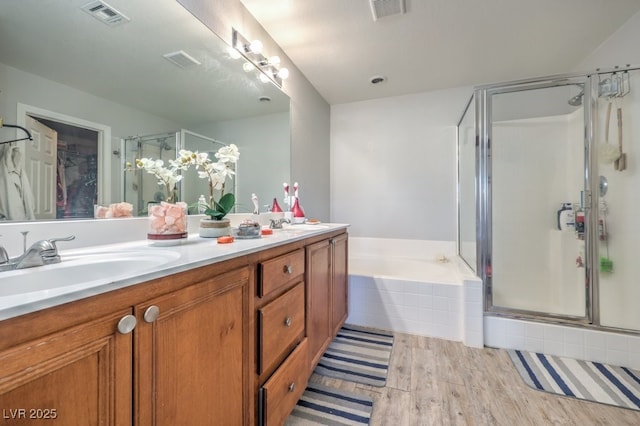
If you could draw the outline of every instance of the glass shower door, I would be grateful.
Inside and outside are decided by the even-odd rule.
[[[640,310],[637,305],[640,300],[640,286],[638,282],[638,264],[637,255],[640,251],[640,241],[636,217],[640,209],[639,189],[640,185],[640,137],[640,90],[640,70],[603,73],[596,76],[601,94],[609,94],[610,96],[600,98],[595,112],[597,121],[600,125],[596,127],[596,139],[600,152],[603,143],[608,140],[609,144],[616,148],[612,157],[601,154],[597,157],[598,173],[602,178],[602,183],[598,201],[599,215],[605,233],[598,241],[598,309],[597,316],[601,326],[640,331]],[[612,158],[618,156],[620,143],[625,157],[624,168]],[[609,133],[607,138],[606,131],[607,116],[609,116]],[[606,91],[611,87],[621,89],[613,93]],[[609,104],[612,108],[608,114]]]
[[[490,293],[490,311],[497,312],[504,310],[584,321],[587,317],[588,280],[585,247],[586,226],[585,215],[585,114],[583,106],[585,79],[578,79],[499,88],[486,91],[486,115],[488,122],[485,144],[486,179],[484,190],[487,194],[487,218],[491,230],[484,273]]]

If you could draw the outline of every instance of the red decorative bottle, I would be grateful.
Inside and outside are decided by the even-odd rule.
[[[282,210],[278,203],[276,198],[274,198],[271,210],[272,213],[281,212],[282,212]]]
[[[300,207],[298,199],[296,197],[292,208],[293,217],[300,218],[304,218],[305,216],[303,209]]]

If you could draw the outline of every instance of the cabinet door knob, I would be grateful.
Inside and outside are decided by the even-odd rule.
[[[150,323],[154,322],[159,316],[160,312],[159,307],[155,305],[151,305],[153,306],[148,307],[145,312],[143,317],[145,321],[145,322]]]
[[[288,387],[288,391],[291,392],[293,392],[294,391],[296,386],[295,387],[295,383],[291,383]]]
[[[293,272],[293,267],[290,265],[285,265],[284,268],[284,272],[287,274],[292,274]]]
[[[284,323],[285,326],[287,327],[291,326],[292,322],[292,318],[290,317],[286,317]]]
[[[131,333],[134,329],[136,325],[137,321],[134,315],[127,315],[123,317],[122,317],[118,323],[117,327],[118,331],[122,334],[126,334]]]

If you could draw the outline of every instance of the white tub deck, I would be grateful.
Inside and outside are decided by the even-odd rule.
[[[483,347],[483,335],[482,286],[480,281],[455,253],[455,242],[362,238],[352,237],[349,241],[349,323],[406,333],[443,338],[463,342],[468,346]]]

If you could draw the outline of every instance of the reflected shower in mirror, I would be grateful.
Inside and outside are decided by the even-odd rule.
[[[193,150],[179,134],[193,134],[226,144],[235,143],[242,154],[235,183],[239,206],[250,204],[250,195],[255,192],[264,200],[269,200],[280,193],[282,181],[290,181],[290,137],[289,98],[273,84],[261,82],[258,69],[243,70],[243,59],[234,59],[229,51],[230,47],[174,0],[110,0],[102,5],[125,17],[114,24],[104,21],[83,9],[89,0],[50,1],[24,0],[4,4],[0,22],[0,118],[31,130],[35,140],[2,145],[13,146],[11,159],[23,169],[33,196],[33,216],[12,217],[7,213],[3,219],[16,220],[93,217],[89,203],[106,204],[130,200],[133,188],[123,172],[127,154],[122,141],[133,144],[138,135],[157,135],[156,143],[139,136],[149,158],[176,156],[177,143]],[[197,201],[198,189],[185,187],[182,200],[191,205]],[[61,132],[60,127],[92,135],[81,142]],[[0,141],[22,136],[17,129],[1,128]],[[135,194],[136,202],[151,200],[158,188],[149,188],[149,193]],[[71,197],[80,192],[70,185],[85,185],[86,195]],[[0,189],[10,185],[5,173],[0,175]],[[79,176],[89,179],[90,183],[79,180]],[[33,132],[41,123],[46,127]],[[158,135],[172,135],[163,140]]]

